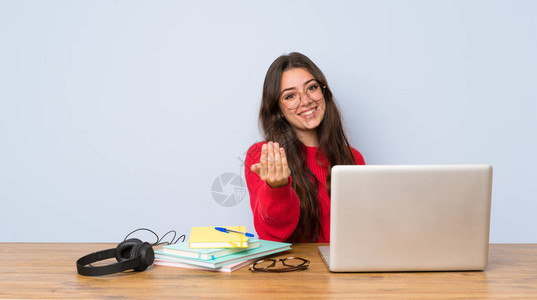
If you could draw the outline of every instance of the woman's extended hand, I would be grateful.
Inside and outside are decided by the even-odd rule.
[[[278,143],[273,143],[272,141],[267,144],[263,144],[261,153],[260,162],[251,166],[251,171],[257,173],[263,181],[267,182],[267,184],[273,188],[278,188],[287,185],[289,181],[290,171],[287,162],[285,151],[283,148],[280,148]]]

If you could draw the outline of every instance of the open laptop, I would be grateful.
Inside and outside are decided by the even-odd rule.
[[[448,165],[370,166],[336,166],[332,168],[331,187],[331,213],[330,246],[319,246],[319,251],[329,270],[333,272],[372,272],[482,270],[487,267],[488,259],[490,215],[492,180],[492,167],[488,165]]]

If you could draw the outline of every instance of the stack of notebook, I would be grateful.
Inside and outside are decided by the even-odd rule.
[[[231,231],[246,232],[245,226],[229,226],[224,228],[231,230],[226,232],[217,230],[213,227],[192,227],[188,243],[173,244],[165,246],[162,249],[155,251],[155,264],[158,265],[226,272],[231,272],[242,267],[250,264],[265,256],[281,252],[290,249],[291,244],[257,239],[238,233]]]

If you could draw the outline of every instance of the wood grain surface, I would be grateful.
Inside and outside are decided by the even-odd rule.
[[[330,273],[320,258],[317,248],[320,244],[293,244],[292,250],[282,253],[276,257],[298,256],[311,260],[309,270],[285,273],[253,273],[245,267],[232,273],[226,273],[158,266],[154,266],[143,272],[129,272],[99,277],[85,277],[77,274],[75,260],[88,253],[115,247],[113,244],[75,243],[0,243],[0,298],[82,298],[86,299],[109,298],[143,299],[152,298],[174,298],[179,299],[192,298],[205,299],[218,298],[252,299],[271,298],[318,298],[322,299],[363,298],[501,298],[537,298],[537,244],[490,244],[489,267],[484,272],[410,272],[388,273]],[[106,263],[115,262],[109,259]]]

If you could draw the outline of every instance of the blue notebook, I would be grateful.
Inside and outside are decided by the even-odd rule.
[[[231,254],[240,252],[251,249],[258,248],[260,245],[259,240],[251,238],[248,241],[248,248],[189,248],[188,243],[181,243],[168,245],[163,247],[162,250],[163,254],[167,254],[179,256],[187,258],[195,258],[205,260],[214,259]]]
[[[218,268],[222,266],[246,260],[274,254],[291,249],[291,244],[287,243],[276,242],[263,240],[259,240],[259,247],[232,254],[209,260],[205,260],[193,258],[189,258],[165,253],[161,249],[155,251],[155,258],[162,260],[173,261],[213,268]]]

